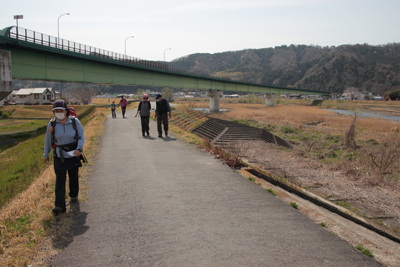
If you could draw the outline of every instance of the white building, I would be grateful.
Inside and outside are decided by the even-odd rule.
[[[18,90],[19,91],[15,93],[15,103],[18,104],[26,104],[31,105],[36,104],[40,105],[45,104],[51,104],[53,98],[56,94],[57,93],[53,92],[52,88],[25,88]]]

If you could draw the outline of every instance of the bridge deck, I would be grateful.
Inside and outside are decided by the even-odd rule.
[[[41,80],[75,82],[134,85],[182,88],[190,88],[204,90],[237,91],[255,93],[300,94],[330,95],[330,92],[303,89],[280,87],[269,85],[235,81],[171,69],[166,64],[143,60],[98,48],[58,38],[22,28],[11,27],[3,29],[0,33],[0,49],[12,51],[12,57],[13,79]]]

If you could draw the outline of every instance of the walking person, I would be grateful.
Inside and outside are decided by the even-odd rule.
[[[112,113],[112,118],[116,118],[116,109],[118,106],[119,105],[115,104],[115,101],[112,101],[112,104],[110,105]]]
[[[162,137],[162,127],[163,125],[164,129],[165,136],[168,136],[168,117],[171,118],[171,109],[169,103],[167,99],[162,98],[161,94],[156,95],[156,105],[155,116],[157,119],[157,121],[158,137]]]
[[[145,132],[149,137],[149,127],[150,113],[152,109],[151,108],[151,104],[149,100],[147,99],[149,98],[147,94],[143,94],[142,100],[141,101],[137,109],[137,112],[135,116],[136,118],[139,112],[140,112],[142,134],[142,136],[145,136]]]
[[[120,106],[122,110],[122,114],[123,118],[125,118],[125,114],[127,105],[127,101],[124,97],[124,95],[122,95],[122,97],[118,105],[119,108]]]
[[[85,140],[84,131],[82,125],[78,119],[71,116],[67,104],[64,100],[58,100],[54,102],[53,111],[55,118],[51,119],[47,126],[44,150],[44,161],[47,165],[49,162],[49,153],[53,147],[54,163],[54,168],[56,176],[55,195],[55,208],[53,208],[53,213],[57,215],[66,211],[65,195],[66,189],[66,176],[68,171],[69,183],[69,194],[71,202],[78,202],[79,184],[79,167],[81,167],[82,148],[83,148]]]

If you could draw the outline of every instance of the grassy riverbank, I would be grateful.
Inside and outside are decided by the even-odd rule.
[[[14,185],[17,194],[9,200],[0,210],[0,266],[38,266],[44,263],[42,259],[49,258],[60,248],[57,244],[68,234],[75,220],[69,216],[65,216],[56,221],[51,212],[54,201],[54,186],[55,176],[52,164],[46,166],[43,162],[43,136],[39,136],[28,142],[24,142],[10,150],[0,154],[7,162],[7,153],[9,164],[13,162],[16,167],[4,166],[0,169],[13,169],[16,175],[30,178],[19,185]],[[85,131],[85,152],[90,164],[85,164],[80,173],[81,197],[84,198],[85,187],[85,178],[94,163],[94,156],[96,155],[98,138],[102,134],[105,120],[104,109],[99,108],[82,120]],[[21,155],[24,150],[28,151],[25,160],[16,161]],[[26,178],[13,179],[18,182]]]

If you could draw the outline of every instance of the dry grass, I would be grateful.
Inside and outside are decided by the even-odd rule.
[[[54,204],[54,188],[55,176],[53,167],[51,164],[32,184],[27,190],[17,196],[0,210],[0,233],[1,237],[0,250],[0,266],[40,266],[44,265],[44,259],[48,259],[57,252],[53,245],[54,240],[61,236],[65,236],[71,228],[73,221],[71,218],[61,216],[57,218],[59,224],[63,224],[65,227],[53,227],[54,219],[51,210]],[[93,160],[97,150],[97,143],[98,137],[102,134],[104,125],[105,117],[102,109],[97,109],[92,118],[85,126],[85,138],[86,140],[84,149],[90,163],[81,168],[80,177],[81,192],[80,197],[84,196],[85,188],[85,179],[93,164]]]
[[[122,98],[95,98],[92,100],[92,104],[101,105],[111,105],[113,100],[117,104],[118,106],[118,104],[121,99]]]
[[[229,109],[229,112],[224,112],[212,116],[227,120],[242,119],[247,120],[251,119],[257,121],[259,127],[264,127],[272,124],[289,126],[294,127],[313,130],[326,133],[344,135],[353,120],[352,116],[341,115],[334,112],[325,110],[315,106],[309,106],[299,105],[297,101],[285,100],[286,104],[280,104],[273,107],[268,107],[263,104],[235,103],[231,103],[224,101],[220,102],[220,109]],[[358,117],[356,126],[357,136],[359,139],[366,140],[373,139],[381,141],[394,132],[400,132],[400,123],[376,118],[370,118]],[[344,108],[363,109],[362,104],[366,103],[384,108],[386,103],[389,107],[400,107],[400,101],[359,101],[361,104],[347,103]],[[206,101],[186,100],[187,101],[178,100],[175,102],[194,108],[209,108],[210,103]]]
[[[253,119],[259,122],[260,126],[269,124],[286,125],[301,128],[310,128],[308,129],[334,134],[344,134],[353,120],[353,116],[346,116],[312,106],[279,105],[275,107],[267,107],[261,104],[239,104],[221,103],[221,108],[231,110],[228,112],[224,112],[216,116],[220,118],[229,120],[234,119]],[[375,118],[364,118],[358,117],[356,127],[358,133],[358,137],[365,140],[372,139],[380,140],[400,128],[400,123],[387,120],[383,120]]]
[[[4,106],[0,109],[4,112],[4,111],[8,112],[12,112],[12,114],[9,118],[50,118],[54,117],[52,110],[51,105],[10,105],[8,106]],[[68,107],[74,107],[75,111],[79,114],[83,112],[89,108],[91,106],[85,105],[71,105]]]

